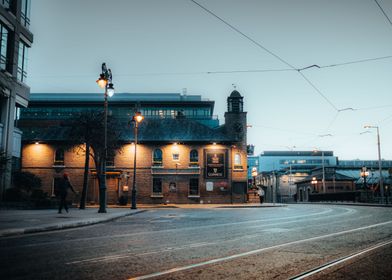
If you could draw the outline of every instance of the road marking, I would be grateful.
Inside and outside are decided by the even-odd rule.
[[[201,242],[197,243],[193,243],[185,245],[178,247],[170,247],[164,248],[160,250],[153,251],[142,253],[137,254],[133,253],[123,254],[113,255],[101,257],[86,259],[75,261],[70,262],[66,263],[66,265],[79,264],[88,263],[92,263],[110,261],[124,258],[142,256],[160,253],[164,252],[168,252],[186,249],[201,247],[216,244],[215,242],[210,243],[208,242]]]
[[[310,276],[318,273],[329,268],[357,257],[379,248],[387,245],[392,244],[392,240],[389,241],[377,244],[376,245],[363,250],[345,257],[340,258],[323,265],[301,274],[290,278],[290,280],[298,280],[306,278]]]
[[[112,235],[91,237],[83,238],[76,238],[68,240],[54,241],[30,244],[19,246],[20,247],[32,247],[45,245],[52,244],[59,244],[59,242],[63,243],[70,242],[79,242],[92,240],[105,239],[123,238],[132,236],[152,234],[156,235],[157,234],[172,232],[184,231],[197,229],[208,228],[224,227],[232,225],[249,224],[259,222],[265,222],[283,220],[292,219],[322,215],[328,214],[334,210],[328,207],[325,211],[308,214],[303,215],[291,216],[280,218],[260,219],[237,222],[235,222],[218,224],[214,224],[202,226],[196,226],[179,228],[167,229],[163,230],[149,231],[137,232],[125,234]],[[355,212],[357,211],[352,209],[346,208],[333,208],[336,209],[342,209],[351,211]]]
[[[93,263],[109,261],[130,257],[142,256],[162,253],[165,252],[175,251],[187,249],[192,248],[208,246],[214,245],[231,242],[234,242],[246,239],[251,239],[256,238],[261,236],[263,232],[276,232],[277,228],[273,228],[273,231],[266,229],[261,232],[254,234],[249,234],[236,237],[218,242],[204,242],[187,244],[182,246],[177,247],[173,247],[163,248],[159,250],[151,251],[143,253],[129,253],[107,256],[80,260],[66,263],[67,265],[74,264]],[[276,225],[286,224],[295,222],[297,221],[290,221],[282,223],[277,223]],[[292,230],[296,228],[292,228],[288,229],[283,229],[284,231],[288,231]],[[366,217],[370,217],[371,215],[362,216],[362,218]],[[301,227],[296,227],[301,229],[305,229],[302,225]],[[329,216],[329,218],[335,217],[337,215],[332,215],[334,216]],[[275,225],[273,224],[269,224],[268,226]],[[310,220],[315,220],[314,218]],[[336,221],[335,223],[340,221]]]
[[[153,273],[130,278],[127,280],[140,280],[147,279],[172,273],[192,269],[198,267],[209,265],[226,261],[238,258],[252,255],[269,250],[302,243],[323,239],[336,236],[354,232],[386,225],[392,223],[392,220],[385,222],[371,225],[357,228],[328,234],[309,238],[290,242],[269,247],[265,248],[262,248],[245,252],[228,256],[207,261],[180,267],[173,268],[168,270]]]

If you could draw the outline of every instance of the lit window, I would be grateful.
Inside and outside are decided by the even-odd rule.
[[[234,159],[234,164],[237,165],[241,165],[241,157],[240,153],[236,153]]]
[[[54,165],[64,165],[64,149],[60,148],[58,148],[55,152]]]
[[[198,178],[191,178],[189,182],[189,196],[199,196],[199,182]]]
[[[157,166],[161,166],[162,164],[162,150],[160,149],[155,149],[153,152],[153,165]]]
[[[243,166],[241,164],[241,157],[240,153],[235,153],[234,158],[234,169],[243,169]]]

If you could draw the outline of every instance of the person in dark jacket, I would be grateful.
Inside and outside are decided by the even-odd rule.
[[[59,206],[58,213],[62,213],[63,206],[66,211],[68,214],[68,206],[66,200],[68,189],[71,189],[73,193],[77,194],[76,193],[74,189],[69,180],[69,175],[66,173],[64,173],[59,185],[59,190],[60,202]]]

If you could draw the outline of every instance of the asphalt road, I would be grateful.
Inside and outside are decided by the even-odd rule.
[[[329,262],[349,255],[383,242],[392,241],[392,208],[321,205],[290,205],[286,207],[269,208],[205,209],[155,209],[107,223],[76,229],[0,239],[0,279],[129,279],[141,277],[137,279],[288,279]],[[310,279],[390,279],[392,262],[391,243],[329,268],[309,277]]]

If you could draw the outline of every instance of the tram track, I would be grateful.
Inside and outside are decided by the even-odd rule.
[[[328,262],[322,265],[318,266],[306,271],[299,274],[293,277],[289,278],[291,280],[301,280],[317,274],[326,270],[344,263],[348,261],[359,257],[375,250],[382,248],[391,244],[392,244],[392,239],[390,239],[390,240],[382,242],[361,250],[356,252],[336,259]]]

